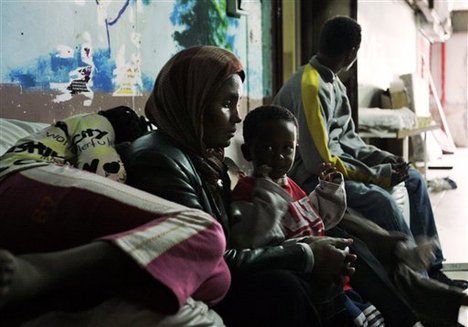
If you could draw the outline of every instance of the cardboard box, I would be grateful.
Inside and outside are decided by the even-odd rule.
[[[430,117],[431,115],[429,107],[429,101],[430,97],[429,90],[429,82],[421,78],[415,74],[407,74],[399,76],[403,81],[408,94],[409,99],[409,103],[408,107],[418,116]]]
[[[393,92],[387,89],[387,91],[383,92],[381,95],[381,107],[387,109],[399,109],[404,107],[408,107],[409,104],[408,97],[406,90],[404,90]]]

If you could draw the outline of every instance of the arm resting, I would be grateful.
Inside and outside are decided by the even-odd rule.
[[[299,244],[290,244],[292,245],[282,246],[265,247],[254,249],[244,249],[240,250],[232,249],[227,250],[224,255],[225,260],[230,268],[234,272],[246,272],[267,270],[276,269],[283,269],[303,272],[307,270],[307,253],[303,246]]]

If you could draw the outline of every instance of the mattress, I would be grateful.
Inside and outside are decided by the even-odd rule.
[[[358,121],[359,131],[373,132],[377,134],[380,132],[393,131],[404,129],[411,129],[417,127],[417,119],[415,113],[408,108],[394,109],[368,108],[359,108],[359,119]]]
[[[44,128],[50,125],[45,123],[31,122],[20,120],[0,118],[0,155],[4,154],[11,146],[15,144],[17,140]]]

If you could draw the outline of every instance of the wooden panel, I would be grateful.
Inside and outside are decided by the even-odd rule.
[[[330,0],[326,1],[301,1],[301,65],[307,63],[312,56],[318,51],[319,34],[322,27],[326,20],[337,15],[344,15],[352,18],[357,19],[357,0]],[[357,128],[358,116],[358,95],[357,72],[357,62],[347,74],[340,77],[347,88],[349,98],[352,110],[353,119]]]

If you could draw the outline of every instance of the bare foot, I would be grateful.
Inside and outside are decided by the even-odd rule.
[[[14,256],[9,252],[4,250],[0,250],[0,308],[7,302],[8,302],[11,285],[13,280],[13,276],[15,272],[16,265],[16,261]]]
[[[45,286],[47,286],[43,279],[44,274],[37,263],[41,261],[41,255],[33,255],[15,256],[9,251],[0,249],[0,308],[8,303],[31,298],[42,292]]]

